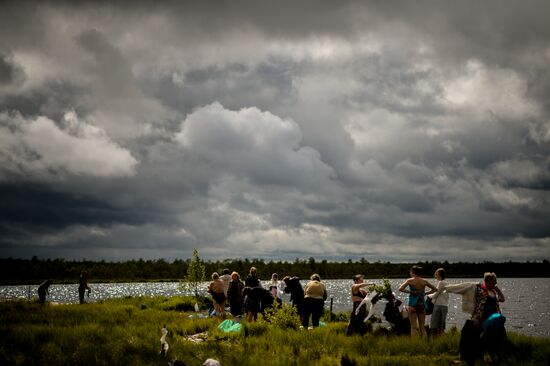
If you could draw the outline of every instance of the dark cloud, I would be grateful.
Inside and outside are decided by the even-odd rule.
[[[24,72],[18,65],[14,63],[13,58],[11,54],[0,49],[0,87],[4,87],[19,83],[23,81],[25,76]]]
[[[144,224],[154,219],[149,212],[138,211],[135,206],[131,208],[118,206],[89,195],[59,191],[54,191],[51,186],[31,184],[16,184],[1,183],[0,188],[0,196],[2,203],[2,209],[0,215],[0,220],[5,224],[12,224],[22,226],[28,225],[50,229],[61,229],[74,225],[109,226],[122,223],[132,225]]]
[[[318,1],[253,1],[149,2],[6,2],[0,5],[0,216],[0,255],[87,258],[183,257],[195,246],[208,258],[255,256],[270,258],[305,256],[341,259],[366,256],[384,260],[538,259],[549,255],[548,202],[550,139],[550,29],[546,19],[550,9],[545,1],[432,2]]]

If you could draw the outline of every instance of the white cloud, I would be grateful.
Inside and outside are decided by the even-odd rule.
[[[539,112],[539,106],[526,97],[528,83],[515,70],[511,69],[491,67],[485,65],[478,60],[472,59],[466,65],[464,74],[449,83],[445,89],[445,97],[455,107],[467,109],[482,115],[489,112],[501,118],[517,120],[522,123],[525,118],[536,116]]]
[[[101,128],[92,125],[78,119],[74,112],[67,112],[64,116],[62,123],[65,127],[60,127],[52,120],[44,116],[40,116],[34,119],[27,120],[18,114],[9,114],[5,112],[0,114],[0,141],[4,142],[0,145],[0,157],[4,169],[13,173],[26,174],[45,177],[52,177],[65,174],[88,175],[102,177],[120,177],[134,175],[138,162],[129,151],[121,147],[112,141]]]
[[[176,140],[186,148],[189,154],[205,159],[205,163],[213,164],[222,171],[254,180],[276,184],[317,185],[333,176],[333,170],[321,161],[319,153],[311,147],[301,146],[302,134],[297,124],[289,119],[282,119],[269,112],[263,112],[254,107],[233,111],[226,109],[218,102],[198,109],[188,116],[183,123],[181,132],[176,135]]]
[[[550,160],[548,158],[544,161],[536,161],[516,158],[511,160],[501,161],[493,164],[491,168],[491,172],[495,179],[501,183],[513,183],[525,185],[535,184],[542,181],[550,181],[550,170],[549,172]]]

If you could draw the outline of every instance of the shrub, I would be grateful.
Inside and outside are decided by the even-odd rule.
[[[289,304],[282,304],[282,306],[277,306],[275,303],[274,306],[266,310],[264,314],[264,319],[273,325],[279,328],[284,329],[299,329],[301,323],[295,307]]]

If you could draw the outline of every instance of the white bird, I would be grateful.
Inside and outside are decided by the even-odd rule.
[[[161,347],[160,355],[166,355],[167,352],[169,348],[168,342],[167,344],[166,340],[166,336],[168,333],[168,331],[164,326],[161,331],[162,335],[160,339]]]

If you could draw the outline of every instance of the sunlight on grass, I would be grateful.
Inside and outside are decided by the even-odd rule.
[[[460,333],[454,330],[430,341],[378,332],[364,336],[345,337],[346,322],[332,322],[323,327],[312,330],[293,329],[288,310],[282,310],[279,314],[282,318],[271,318],[272,323],[263,320],[250,324],[245,324],[241,333],[225,333],[216,327],[222,321],[217,318],[198,318],[194,313],[175,310],[194,305],[195,298],[153,298],[140,297],[110,300],[100,303],[82,305],[46,306],[22,302],[0,302],[0,330],[3,335],[0,341],[0,365],[65,365],[70,364],[93,365],[166,365],[168,360],[176,358],[190,365],[200,364],[208,357],[216,358],[224,365],[340,365],[343,359],[362,365],[450,365],[459,362],[458,348]],[[510,334],[510,352],[507,362],[512,365],[546,365],[550,359],[550,340]],[[167,326],[170,349],[166,358],[159,356],[161,329]],[[206,341],[193,343],[187,337],[207,331]]]

